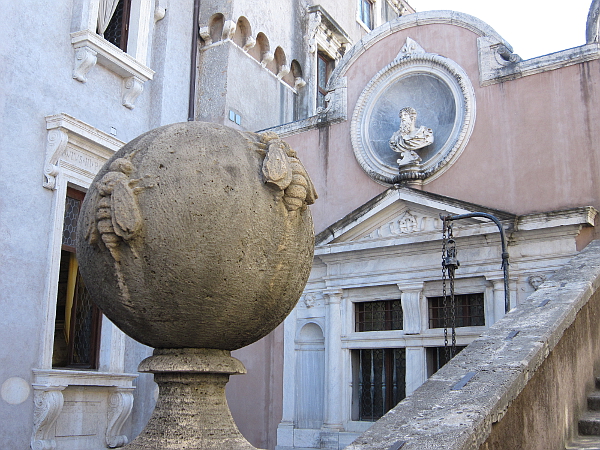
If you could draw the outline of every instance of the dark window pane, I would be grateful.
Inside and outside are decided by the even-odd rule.
[[[481,326],[485,326],[484,297],[483,293],[467,294],[455,295],[455,306],[454,311],[455,313],[456,327]],[[438,297],[429,297],[429,328],[444,328],[444,296]],[[447,326],[451,328],[451,319],[452,315],[451,304],[451,300],[448,295],[446,299],[448,311],[448,322]]]
[[[442,367],[450,360],[446,356],[446,347],[430,347],[426,349],[427,369],[428,377],[432,376],[436,372]],[[466,347],[467,346],[456,346],[456,355]]]
[[[63,235],[62,244],[73,248],[75,247],[76,239],[77,224],[81,202],[79,199],[67,196],[65,209],[63,229]]]
[[[355,382],[357,386],[356,392],[358,407],[358,416],[354,420],[369,421],[376,421],[405,397],[405,376],[406,370],[405,349],[401,348],[394,349],[377,349],[353,350],[358,366],[358,378]]]
[[[129,23],[130,0],[120,0],[110,21],[103,35],[104,39],[111,43],[122,50],[127,52],[127,42]]]
[[[355,303],[355,331],[361,332],[368,331],[399,330],[403,328],[403,317],[401,300],[386,300],[384,301],[362,302]]]

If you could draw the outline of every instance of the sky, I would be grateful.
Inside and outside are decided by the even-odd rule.
[[[566,2],[555,0],[506,0],[499,2],[488,0],[408,0],[409,4],[418,12],[430,10],[446,10],[450,9],[472,15],[484,21],[489,25],[512,46],[514,51],[524,59],[528,59],[585,44],[585,31],[587,16],[592,0],[570,0]]]

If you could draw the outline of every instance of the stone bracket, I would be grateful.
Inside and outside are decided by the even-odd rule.
[[[53,427],[63,408],[64,400],[62,392],[67,386],[65,385],[33,385],[34,391],[34,424],[31,445],[32,450],[52,450],[56,449],[56,442],[53,438]]]
[[[123,425],[130,415],[133,407],[133,393],[134,387],[130,388],[115,388],[114,392],[110,394],[108,402],[108,425],[106,433],[106,441],[107,447],[112,448],[122,447],[128,443],[128,437],[121,434]]]
[[[142,92],[145,82],[153,79],[154,72],[134,58],[116,47],[95,33],[87,30],[71,33],[71,42],[75,51],[73,78],[83,83],[87,82],[87,74],[97,63],[123,78],[122,89],[122,105],[133,110],[135,101]]]

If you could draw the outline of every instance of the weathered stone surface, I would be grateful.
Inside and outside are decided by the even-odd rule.
[[[165,126],[141,135],[118,151],[98,173],[82,207],[77,250],[83,276],[94,299],[108,317],[126,333],[145,344],[157,348],[209,348],[234,350],[262,338],[278,325],[295,305],[307,280],[312,260],[314,241],[312,219],[306,205],[316,197],[308,176],[291,148],[272,133],[261,135],[240,132],[215,124],[192,122]],[[264,158],[273,148],[280,149],[281,169],[292,174],[288,185],[266,184],[262,173]]]
[[[230,356],[230,352],[225,350],[205,349],[157,349],[152,356],[140,363],[140,371],[153,373],[160,390],[160,394],[152,416],[144,431],[125,449],[130,450],[146,450],[150,449],[173,450],[256,450],[242,435],[234,422],[228,407],[225,395],[225,386],[231,373],[245,373],[245,368],[240,361]]]

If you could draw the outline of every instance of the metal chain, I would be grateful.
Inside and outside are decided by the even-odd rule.
[[[447,239],[446,232],[450,222],[445,220],[444,219],[443,226],[442,253],[442,289],[443,299],[444,321],[444,341],[445,357],[446,361],[450,361],[450,350],[448,346],[448,313],[447,298],[446,287],[447,271],[445,263],[446,256],[446,251]]]
[[[452,338],[451,357],[454,357],[456,354],[456,318],[455,295],[454,285],[455,275],[455,267],[451,267],[448,271],[450,286],[451,308],[451,318]],[[448,231],[448,240],[453,240],[453,233],[452,222],[449,222]],[[454,252],[453,256],[456,257],[456,250],[454,246]]]

